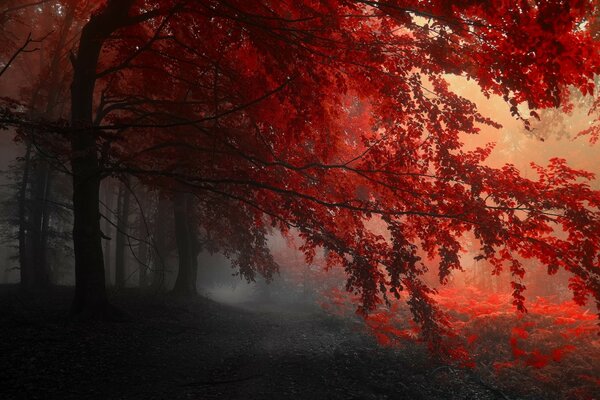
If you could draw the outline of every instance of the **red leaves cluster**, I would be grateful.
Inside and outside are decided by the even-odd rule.
[[[600,343],[598,339],[595,315],[572,302],[561,303],[542,298],[530,302],[528,314],[517,314],[511,306],[509,294],[487,294],[473,287],[461,288],[443,288],[435,298],[447,313],[454,334],[445,337],[445,354],[462,366],[474,368],[481,374],[490,374],[490,379],[498,380],[498,386],[523,393],[523,385],[530,379],[532,387],[545,387],[557,398],[587,398],[597,391],[600,374]],[[396,301],[386,308],[382,307],[365,319],[365,326],[380,344],[386,346],[401,346],[419,339],[419,328],[414,324],[402,303]],[[343,305],[338,292],[336,304]]]

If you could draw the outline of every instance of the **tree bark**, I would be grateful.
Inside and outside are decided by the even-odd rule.
[[[33,289],[33,279],[34,279],[31,262],[31,255],[28,247],[27,210],[27,189],[29,182],[29,178],[31,159],[31,144],[27,142],[26,152],[24,158],[23,174],[20,184],[18,196],[18,217],[19,221],[18,234],[19,262],[20,272],[20,283],[21,289],[27,292]]]
[[[103,198],[105,212],[104,213],[105,217],[102,231],[103,231],[105,237],[104,240],[104,246],[103,251],[105,263],[105,283],[110,286],[112,281],[111,276],[111,251],[112,247],[111,245],[114,228],[110,223],[109,218],[112,220],[112,216],[109,214],[112,212],[114,204],[114,188],[112,180],[105,180],[104,183],[104,200]]]
[[[151,239],[151,234],[147,225],[145,210],[148,209],[151,203],[150,193],[142,189],[138,195],[139,203],[138,202],[139,216],[137,222],[137,236],[141,239],[138,243],[138,254],[137,256],[139,265],[138,272],[138,284],[140,288],[144,289],[148,286],[149,248],[149,242]]]
[[[170,210],[169,201],[162,193],[158,193],[158,202],[154,225],[154,229],[155,255],[156,262],[153,264],[154,270],[152,280],[152,289],[155,291],[160,291],[165,289],[165,272],[168,253],[167,244],[167,229],[169,222],[169,217],[168,215]]]
[[[177,193],[174,198],[173,207],[174,211],[175,231],[179,260],[179,268],[177,278],[172,293],[181,296],[193,296],[197,294],[196,284],[197,272],[197,247],[197,233],[193,226],[195,222],[191,211],[193,211],[193,204],[189,195],[182,193]]]
[[[189,228],[191,249],[190,276],[191,284],[193,287],[193,295],[197,294],[196,285],[197,287],[198,265],[198,259],[201,249],[199,238],[199,233],[197,221],[196,205],[195,205],[193,196],[187,194],[186,199],[187,223]]]
[[[32,264],[34,272],[35,291],[46,290],[50,284],[50,276],[46,257],[49,215],[48,198],[50,190],[50,182],[51,176],[50,166],[45,159],[38,159],[33,181],[33,195],[31,219],[30,227],[31,231],[31,250]]]
[[[45,179],[46,182],[43,203],[45,204],[43,217],[41,227],[40,242],[39,240],[40,249],[39,253],[42,258],[44,270],[48,279],[47,285],[53,284],[52,274],[48,260],[47,252],[48,248],[49,229],[51,212],[50,211],[49,205],[53,180],[52,167],[47,163]]]
[[[146,242],[142,241],[139,244],[138,259],[141,264],[138,271],[138,284],[140,288],[145,289],[148,283],[147,275],[148,255],[148,246]]]
[[[119,188],[117,233],[115,257],[115,287],[118,289],[125,287],[126,261],[125,250],[128,238],[127,238],[129,227],[130,198],[129,187],[129,180],[127,177],[126,180]]]
[[[99,12],[91,17],[82,30],[77,54],[73,61],[73,80],[71,86],[71,124],[73,131],[71,142],[71,162],[73,177],[73,202],[74,216],[73,239],[75,258],[75,276],[76,286],[72,309],[72,314],[95,318],[107,318],[110,310],[106,294],[100,224],[99,197],[100,174],[95,132],[93,128],[93,103],[96,78],[96,70],[102,46],[105,40],[124,23],[134,0],[109,0],[106,6]]]

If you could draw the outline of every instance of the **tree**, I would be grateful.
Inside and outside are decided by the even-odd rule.
[[[3,49],[9,59],[3,64],[0,75],[18,68],[22,70],[22,75],[11,74],[13,84],[7,81],[5,89],[8,93],[20,91],[19,103],[26,106],[28,115],[30,119],[56,121],[64,116],[64,99],[69,77],[67,65],[69,54],[64,52],[65,44],[72,40],[77,27],[76,14],[86,12],[87,2],[66,1],[61,4],[35,3],[12,1],[7,3],[1,12],[1,18],[6,30],[3,34],[8,45]],[[54,187],[54,183],[60,180],[61,167],[48,157],[43,128],[42,126],[23,128],[18,133],[18,140],[24,142],[26,149],[22,164],[23,172],[16,187],[18,202],[18,220],[19,266],[21,273],[21,287],[28,292],[36,292],[49,286],[51,274],[47,250],[49,240],[57,238],[50,225],[53,216],[62,214],[50,198],[62,195]],[[25,37],[24,44],[14,50],[10,44],[20,42],[20,37]]]
[[[175,193],[173,204],[175,229],[175,234],[178,252],[179,269],[173,290],[173,294],[184,296],[196,295],[197,291],[196,284],[198,263],[197,259],[200,251],[200,246],[194,219],[194,205],[192,197],[184,193]]]
[[[124,288],[126,281],[126,247],[128,247],[129,237],[129,227],[131,190],[129,179],[125,178],[124,182],[120,185],[117,203],[117,216],[118,220],[117,224],[115,260],[115,287],[119,289]]]
[[[130,22],[128,14],[134,1],[115,2],[111,0],[103,9],[92,17],[82,30],[77,53],[73,61],[73,80],[71,86],[71,126],[75,131],[71,137],[71,151],[70,158],[73,177],[73,193],[74,221],[73,236],[75,256],[76,290],[72,312],[96,317],[105,317],[110,312],[106,295],[103,259],[101,240],[99,202],[100,168],[97,152],[96,134],[93,128],[93,105],[97,66],[104,40],[117,30]]]
[[[251,240],[240,245],[238,264],[243,274],[272,274],[277,265],[269,257],[265,238],[270,226],[285,233],[294,228],[305,242],[302,249],[309,261],[320,247],[327,249],[329,266],[341,266],[348,276],[347,289],[360,295],[359,310],[366,313],[388,297],[406,289],[414,318],[428,338],[436,337],[444,325],[444,317],[431,297],[433,290],[420,279],[429,264],[420,254],[439,259],[439,280],[444,283],[452,271],[460,268],[461,236],[470,231],[479,242],[480,254],[494,269],[510,269],[516,307],[525,310],[522,279],[526,271],[516,256],[540,259],[553,272],[559,267],[572,273],[571,287],[577,301],[582,302],[591,294],[600,302],[599,254],[600,234],[600,194],[589,187],[590,174],[569,168],[562,160],[552,159],[547,167],[537,167],[538,180],[526,179],[511,165],[496,170],[483,164],[493,147],[463,150],[463,134],[477,134],[481,125],[498,126],[478,112],[473,103],[453,93],[445,77],[448,73],[475,80],[486,94],[503,96],[515,117],[529,125],[524,113],[568,102],[567,87],[589,92],[600,64],[598,45],[585,27],[593,2],[479,2],[327,1],[320,2],[158,1],[142,3],[110,0],[92,15],[83,29],[73,64],[74,71],[71,95],[71,162],[74,179],[74,237],[77,283],[74,311],[103,315],[107,311],[98,210],[99,179],[110,174],[131,174],[150,185],[194,193],[199,199],[197,225],[209,233],[215,210],[221,219],[243,208],[243,226]],[[378,217],[385,227],[384,233],[369,228],[369,220]],[[227,238],[229,224],[222,224],[215,236]]]
[[[167,264],[167,260],[169,253],[169,248],[167,239],[170,225],[169,214],[170,207],[169,200],[164,193],[159,192],[156,207],[156,212],[154,218],[154,225],[152,234],[154,247],[153,260],[154,258],[152,281],[151,286],[154,291],[163,291],[165,288],[165,279]]]

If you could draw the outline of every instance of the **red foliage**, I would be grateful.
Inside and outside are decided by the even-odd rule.
[[[590,188],[591,173],[570,168],[563,159],[552,158],[546,166],[533,165],[536,178],[524,178],[513,164],[494,169],[484,163],[494,146],[465,150],[462,138],[498,124],[479,113],[475,104],[452,91],[446,76],[457,75],[475,81],[486,95],[502,95],[514,116],[529,124],[519,110],[533,110],[565,105],[569,86],[588,94],[593,88],[593,77],[600,72],[600,47],[585,23],[597,8],[593,1],[386,1],[340,0],[281,2],[265,1],[109,0],[92,13],[77,17],[96,35],[81,43],[102,47],[93,78],[82,89],[95,85],[93,117],[76,123],[95,127],[91,148],[66,154],[67,158],[89,161],[91,171],[102,176],[131,173],[149,185],[176,191],[190,191],[198,195],[198,225],[233,257],[239,270],[251,280],[257,272],[269,277],[277,267],[266,247],[266,237],[272,228],[286,233],[295,228],[308,262],[322,249],[327,250],[327,266],[340,268],[346,275],[345,290],[355,297],[360,315],[376,312],[391,297],[405,299],[422,338],[432,347],[467,361],[468,347],[478,347],[479,339],[461,346],[444,346],[440,338],[458,340],[453,332],[467,329],[469,324],[443,311],[464,294],[437,291],[423,278],[435,259],[439,281],[446,284],[453,270],[461,270],[462,238],[469,233],[477,244],[477,259],[487,261],[495,274],[507,269],[512,277],[512,305],[525,312],[525,259],[538,259],[551,272],[566,271],[573,276],[569,286],[578,305],[592,297],[600,304],[600,192]],[[483,306],[479,300],[461,303],[453,314],[495,318],[506,312],[489,300]],[[514,346],[518,359],[535,366],[545,363],[549,353],[520,349],[517,336]],[[393,344],[398,333],[387,328],[393,322],[366,317],[375,324],[380,341]],[[587,328],[567,323],[566,335],[587,336]],[[94,72],[86,64],[79,72],[86,79]],[[77,138],[90,132],[86,129],[67,132]],[[78,55],[90,55],[89,48],[79,48]],[[90,233],[99,242],[100,232]],[[384,229],[372,229],[373,221]]]
[[[560,398],[587,398],[597,391],[598,378],[594,376],[600,376],[600,342],[594,314],[572,302],[554,302],[544,298],[538,298],[530,303],[528,314],[517,314],[512,307],[509,294],[487,294],[473,287],[461,288],[442,288],[436,296],[438,303],[448,312],[450,325],[455,331],[444,339],[443,351],[449,359],[464,367],[475,368],[482,374],[494,374],[491,378],[497,381],[499,386],[512,390],[524,389],[510,384],[523,385],[523,379],[531,379],[533,387],[546,388]],[[381,345],[402,347],[408,343],[420,339],[408,312],[399,301],[393,301],[389,307],[380,307],[377,312],[367,317],[365,326]],[[342,304],[337,293],[336,304]]]
[[[600,300],[600,283],[593,271],[597,267],[600,238],[599,193],[589,188],[590,173],[569,168],[562,159],[551,159],[547,167],[534,166],[539,177],[526,180],[511,164],[496,170],[483,164],[492,147],[464,151],[459,135],[478,133],[481,125],[496,125],[479,113],[473,103],[452,93],[443,75],[456,73],[477,81],[485,93],[503,95],[518,118],[521,102],[533,109],[553,106],[567,100],[563,89],[569,84],[588,92],[593,74],[599,70],[598,45],[579,24],[591,11],[591,4],[566,5],[551,2],[517,7],[501,1],[485,4],[434,2],[427,5],[392,2],[251,3],[215,1],[201,10],[183,3],[173,10],[169,2],[156,2],[161,16],[151,21],[126,27],[121,34],[110,37],[99,70],[105,100],[100,112],[105,130],[123,129],[128,134],[105,140],[116,172],[134,173],[150,184],[195,191],[201,196],[200,224],[222,203],[251,215],[244,227],[258,226],[257,238],[268,224],[283,231],[296,227],[309,260],[318,248],[326,248],[347,273],[347,290],[358,295],[360,313],[372,311],[389,295],[405,290],[414,318],[430,341],[444,332],[449,325],[435,303],[435,293],[422,280],[424,255],[438,260],[439,280],[444,284],[453,270],[460,269],[460,238],[469,231],[480,244],[478,257],[487,260],[497,272],[507,268],[512,275],[513,305],[525,312],[524,258],[533,258],[574,275],[570,287],[581,304],[591,295]],[[263,256],[250,258],[248,275],[259,266]],[[376,215],[384,229],[376,232],[367,224]],[[228,238],[229,230],[214,233]],[[142,12],[133,6],[131,15]]]

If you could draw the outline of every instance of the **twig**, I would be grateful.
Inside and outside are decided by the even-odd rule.
[[[30,43],[38,43],[42,41],[45,37],[41,39],[33,39],[31,33],[29,33],[23,45],[16,50],[9,59],[0,71],[0,76],[2,76],[11,65],[18,56],[19,54],[23,53],[27,53],[34,52],[39,50],[39,48],[27,49]]]

